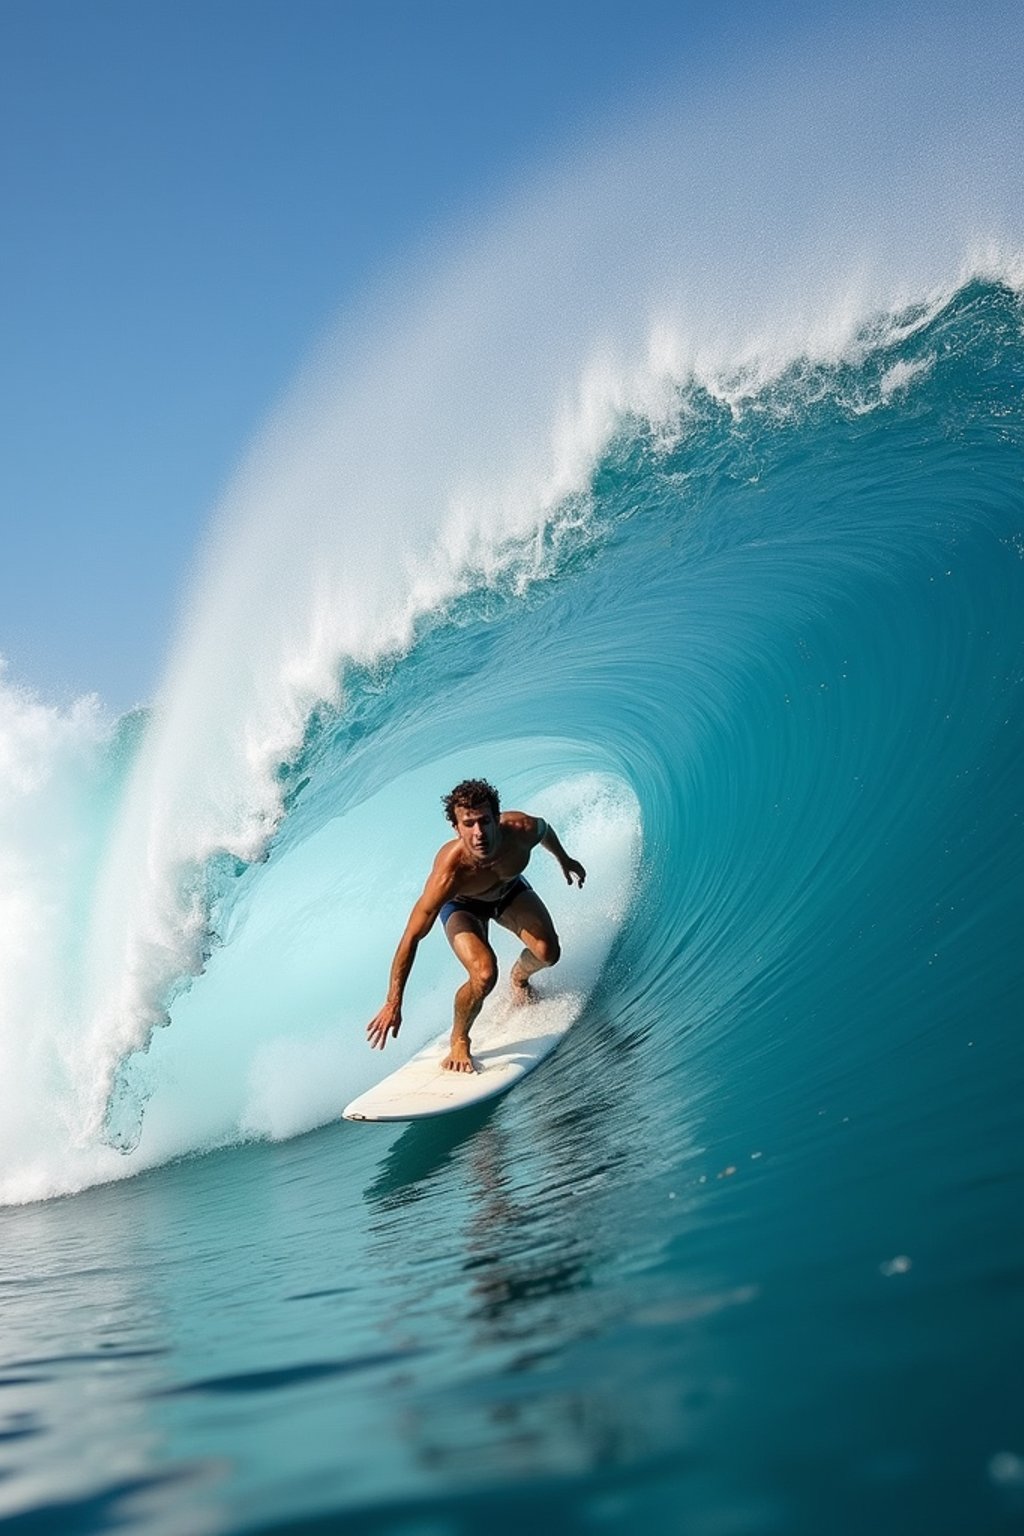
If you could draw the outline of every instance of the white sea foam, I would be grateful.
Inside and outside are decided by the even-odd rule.
[[[89,1083],[68,1065],[80,1023],[76,1010],[79,928],[91,877],[97,808],[108,767],[110,728],[96,699],[88,696],[64,708],[47,705],[27,690],[8,683],[0,661],[0,1170],[0,1199],[11,1173],[49,1151],[60,1155],[81,1114],[81,1096]],[[38,1184],[30,1176],[18,1185],[18,1199],[53,1191],[49,1172]],[[102,1148],[100,1158],[113,1156]]]

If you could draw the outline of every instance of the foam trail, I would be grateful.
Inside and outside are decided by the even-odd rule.
[[[571,502],[624,413],[666,418],[679,380],[694,376],[735,402],[803,355],[826,360],[858,346],[867,320],[926,295],[937,305],[974,264],[1020,279],[1014,253],[1022,249],[1018,30],[1011,9],[972,13],[967,37],[943,13],[810,40],[771,70],[724,72],[682,103],[674,92],[640,126],[617,124],[603,141],[509,202],[481,231],[423,260],[411,279],[396,279],[331,338],[252,450],[218,512],[109,859],[93,918],[81,1071],[91,1083],[83,1128],[97,1130],[121,1059],[162,1022],[173,978],[201,969],[209,938],[200,871],[214,851],[257,858],[281,813],[277,765],[295,752],[313,703],[337,697],[345,662],[370,663],[406,649],[424,617],[437,614],[468,586],[509,576],[525,584],[547,569],[543,532],[581,509]]]

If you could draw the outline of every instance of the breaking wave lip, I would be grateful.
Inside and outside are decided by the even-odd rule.
[[[220,938],[214,909],[228,879],[264,856],[286,813],[286,798],[294,795],[295,775],[276,751],[264,754],[265,802],[241,841],[209,837],[205,846],[196,843],[176,865],[165,859],[159,867],[167,886],[157,913],[163,926],[142,934],[132,963],[121,974],[121,1010],[116,1031],[106,1015],[99,1050],[95,1035],[82,1040],[68,1025],[61,1048],[69,1083],[64,1116],[75,1141],[87,1147],[98,1134],[121,1154],[137,1147],[147,1095],[130,1063],[135,1052],[146,1050],[154,1028],[167,1022],[174,1002],[201,975]],[[880,409],[926,376],[935,362],[930,353],[911,361],[893,355],[895,350],[927,331],[941,313],[945,295],[934,295],[906,311],[873,318],[843,355],[822,361],[801,356],[755,391],[748,378],[673,385],[673,415],[662,405],[657,416],[637,412],[614,418],[617,430],[649,430],[654,448],[667,452],[694,428],[700,398],[725,406],[736,421],[749,412],[790,421],[828,396],[853,412]],[[557,578],[566,562],[603,537],[586,488],[559,504],[535,535],[508,538],[489,557],[450,565],[448,590],[409,621],[409,634],[360,659],[364,677],[383,666],[387,672],[432,628],[443,623],[460,599],[491,591],[504,602],[520,600],[536,584]],[[301,763],[311,717],[299,714],[298,747],[289,742],[292,763]],[[342,688],[336,683],[327,713],[343,714]],[[81,719],[96,722],[96,705],[83,709]],[[88,1119],[81,1112],[83,1087],[88,1096]],[[309,707],[322,706],[324,689]]]
[[[914,391],[929,391],[936,369],[968,342],[978,316],[995,310],[1012,319],[1020,304],[1003,290],[960,291],[948,313],[926,315],[923,308],[872,324],[873,343],[858,342],[849,362],[795,363],[760,394],[726,400],[689,385],[675,390],[675,417],[619,419],[619,436],[600,463],[594,485],[560,511],[541,548],[524,541],[494,576],[477,568],[464,573],[461,596],[421,616],[401,662],[396,650],[347,670],[344,697],[305,721],[302,746],[272,777],[277,804],[272,858],[266,871],[215,848],[203,865],[188,869],[190,914],[199,911],[199,969],[219,936],[235,947],[244,900],[275,877],[280,855],[314,837],[325,817],[349,816],[370,795],[374,776],[388,784],[401,769],[415,727],[419,758],[432,733],[429,715],[451,657],[458,676],[469,652],[457,649],[462,625],[470,646],[486,628],[501,636],[505,624],[551,609],[544,596],[546,583],[562,583],[570,602],[577,572],[600,560],[606,542],[628,539],[629,506],[600,489],[610,474],[644,475],[670,454],[676,464],[701,463],[720,441],[767,443],[777,431],[814,431],[823,402],[826,418],[914,407]],[[97,1094],[107,1062],[82,1047],[77,1014],[57,1006],[58,1027],[46,1037],[60,1070],[40,1069],[38,1096],[25,1098],[38,1117],[22,1113],[16,1159],[5,1158],[4,1200],[35,1199],[130,1174],[170,1157],[255,1135],[292,1134],[309,1127],[309,1081],[337,1068],[341,1047],[325,1039],[285,1052],[295,1070],[282,1073],[280,1048],[262,1045],[242,1104],[219,1125],[197,1130],[168,1124],[163,1089],[146,1117],[147,1138],[138,1146],[150,1066],[166,1067],[163,1036],[151,1059],[116,1051],[114,1113],[107,1128],[133,1156],[81,1136],[83,1094]],[[25,720],[50,722],[39,734],[47,759],[47,729],[57,742],[89,741],[89,751],[70,776],[78,816],[83,800],[101,808],[88,837],[93,863],[83,860],[80,887],[91,892],[96,856],[107,847],[141,749],[146,750],[144,719],[122,723],[120,750],[95,710],[84,708],[64,722],[29,708]],[[661,769],[657,763],[635,764],[639,780],[609,742],[619,727],[610,718],[593,722],[589,764],[622,771],[641,797],[641,816],[664,826]],[[176,1041],[192,1003],[180,962],[185,946],[168,924],[172,946],[157,953],[175,990]],[[242,1056],[217,1070],[245,1076]],[[51,817],[55,802],[42,795],[40,815]],[[51,845],[42,837],[36,849],[43,865]],[[209,974],[195,997],[211,997]],[[546,755],[552,761],[567,750],[564,742]],[[169,989],[159,998],[164,1009],[173,1001]]]
[[[908,309],[871,319],[840,352],[818,357],[806,352],[759,370],[748,365],[724,375],[676,379],[658,369],[628,389],[603,380],[599,413],[588,396],[581,411],[588,451],[578,456],[576,483],[558,474],[556,484],[526,500],[511,530],[499,521],[499,535],[488,544],[480,527],[468,529],[463,507],[451,514],[423,560],[404,585],[402,607],[368,640],[323,644],[320,624],[313,658],[280,667],[285,703],[265,737],[262,720],[234,720],[240,741],[228,746],[228,766],[219,768],[210,821],[196,827],[180,796],[191,797],[194,781],[187,774],[160,814],[168,745],[183,740],[194,695],[155,708],[153,737],[144,744],[136,780],[110,866],[119,903],[128,885],[135,914],[131,941],[113,968],[118,980],[99,1005],[85,1050],[94,1084],[82,1131],[87,1140],[99,1133],[126,1151],[136,1143],[143,1105],[116,1089],[122,1062],[134,1052],[146,1049],[154,1028],[167,1024],[172,999],[202,972],[218,939],[210,915],[224,870],[263,859],[285,813],[286,768],[300,755],[314,712],[344,710],[346,672],[389,668],[412,650],[420,636],[476,591],[523,597],[534,585],[556,577],[566,556],[602,536],[593,522],[588,486],[594,467],[625,421],[643,424],[664,451],[686,433],[691,390],[728,407],[736,419],[752,409],[790,418],[830,393],[855,414],[880,409],[928,373],[935,359],[888,360],[893,349],[927,328],[977,275],[971,271],[959,288],[934,293]],[[110,883],[94,929],[94,944],[121,925],[109,914]],[[999,281],[1019,292],[1024,282],[1015,262],[999,263]],[[242,788],[224,797],[220,787],[237,772]],[[866,381],[864,367],[876,357],[885,363]],[[593,431],[594,415],[603,417],[600,434]],[[851,393],[850,368],[861,373]],[[978,269],[991,279],[993,263]],[[242,746],[244,771],[234,748]],[[139,860],[143,842],[150,854]]]

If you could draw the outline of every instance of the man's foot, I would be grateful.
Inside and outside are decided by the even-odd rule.
[[[529,978],[520,976],[518,962],[513,968],[510,976],[512,997],[514,1004],[518,1006],[531,1004],[537,1001],[537,996],[532,987]]]
[[[453,1041],[450,1052],[444,1059],[442,1063],[442,1070],[461,1072],[475,1072],[476,1068],[469,1053],[468,1044],[463,1041]]]

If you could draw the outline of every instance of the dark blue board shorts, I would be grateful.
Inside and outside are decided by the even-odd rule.
[[[485,928],[489,921],[498,919],[504,911],[521,893],[533,889],[521,875],[515,879],[507,890],[495,901],[486,901],[470,898],[456,898],[445,903],[440,910],[440,918],[444,927],[449,919],[455,912],[465,912],[480,921]]]

